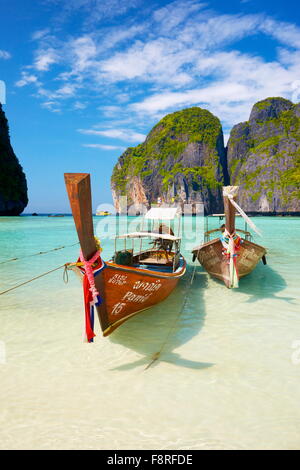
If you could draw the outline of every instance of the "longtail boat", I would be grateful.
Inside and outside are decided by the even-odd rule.
[[[67,267],[80,274],[83,282],[86,328],[86,340],[92,343],[94,335],[94,307],[97,311],[101,327],[104,337],[110,334],[120,325],[136,314],[160,302],[169,296],[186,270],[186,262],[180,252],[181,237],[174,235],[171,225],[173,220],[180,217],[176,208],[151,208],[144,217],[148,224],[152,224],[151,230],[118,235],[115,239],[115,253],[111,260],[104,262],[101,257],[101,249],[94,236],[91,197],[90,175],[86,173],[69,173],[64,176],[72,212],[81,248],[80,256],[77,263],[69,263]],[[123,245],[121,250],[117,246],[120,241]],[[169,227],[161,221],[169,221]],[[148,242],[146,247],[142,248],[144,241]],[[135,252],[135,244],[139,246]]]
[[[101,216],[101,217],[105,216],[112,215],[109,211],[97,211],[96,214],[96,216]]]
[[[236,202],[239,186],[227,186],[223,188],[224,214],[216,214],[220,220],[225,216],[225,224],[218,228],[204,232],[204,243],[196,247],[192,250],[194,262],[196,258],[207,272],[212,276],[224,282],[227,288],[233,288],[238,287],[239,283],[239,279],[250,273],[256,266],[261,259],[266,265],[266,249],[263,247],[251,241],[251,234],[249,231],[236,228],[236,210],[244,218],[246,223],[245,228],[249,225],[259,234],[260,234],[257,228]],[[217,233],[221,234],[217,238],[211,239],[209,238]]]

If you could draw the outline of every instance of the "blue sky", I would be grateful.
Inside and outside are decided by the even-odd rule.
[[[206,107],[221,119],[226,138],[233,124],[247,120],[253,103],[269,96],[281,96],[300,102],[300,8],[297,2],[243,0],[202,2],[194,0],[177,1],[107,0],[18,0],[11,2],[0,0],[1,12],[0,51],[0,79],[5,82],[7,91],[4,109],[9,120],[12,144],[27,176],[30,202],[25,212],[70,212],[63,181],[63,172],[90,172],[92,176],[93,202],[95,209],[99,203],[111,203],[110,176],[114,165],[125,148],[141,143],[156,122],[170,112],[192,106]]]

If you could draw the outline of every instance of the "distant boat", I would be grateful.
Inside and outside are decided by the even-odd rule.
[[[57,214],[51,215],[51,214],[47,216],[49,217],[64,217],[64,214]]]
[[[105,216],[112,215],[110,212],[106,211],[98,211],[100,212],[96,212],[96,216]]]
[[[178,218],[178,236],[174,235],[171,226],[171,221],[175,226],[175,218],[179,217],[176,208],[155,208],[148,211],[143,220],[151,221],[152,227],[151,232],[145,231],[123,234],[115,238],[115,253],[111,260],[104,263],[100,255],[101,250],[97,245],[94,235],[91,200],[90,175],[85,173],[65,174],[65,181],[75,224],[81,248],[80,263],[70,263],[68,267],[78,273],[83,279],[86,319],[86,335],[89,342],[93,341],[93,308],[96,307],[103,335],[106,336],[134,315],[160,302],[169,296],[186,270],[186,262],[180,252],[181,239],[179,235],[180,224]],[[159,222],[168,220],[168,226]],[[122,244],[122,248],[117,248],[117,242]],[[157,231],[154,224],[159,224]],[[143,249],[143,242],[148,243]]]
[[[192,251],[193,255],[193,262],[197,258],[200,263],[211,276],[223,281],[227,288],[238,287],[239,279],[250,273],[261,259],[266,265],[266,249],[260,245],[256,244],[251,241],[251,233],[246,230],[242,230],[235,227],[236,208],[245,219],[247,223],[251,225],[254,230],[257,230],[255,226],[234,200],[238,192],[238,186],[228,186],[223,188],[224,210],[225,214],[219,214],[213,215],[221,220],[225,215],[225,224],[218,228],[204,232],[204,244],[194,248]],[[215,235],[219,232],[220,236],[211,240],[210,237]]]

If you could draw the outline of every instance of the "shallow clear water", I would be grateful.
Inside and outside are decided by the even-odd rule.
[[[185,240],[182,250],[188,262],[187,274],[167,300],[131,319],[107,338],[102,337],[97,322],[95,343],[83,343],[83,305],[81,287],[76,277],[70,272],[68,285],[64,284],[61,270],[0,296],[1,317],[0,330],[0,447],[6,449],[300,449],[300,312],[299,303],[300,245],[300,219],[284,217],[252,219],[263,232],[263,240],[254,240],[268,248],[268,266],[261,264],[248,276],[241,280],[239,290],[227,290],[220,282],[210,277],[197,265],[193,286],[188,288],[193,269],[190,249],[202,239],[188,241],[195,218],[185,217]],[[72,218],[22,217],[2,218],[0,222],[0,261],[77,242]],[[78,245],[49,253],[0,264],[0,291],[75,259],[78,254]],[[108,259],[113,251],[113,241],[105,238],[98,226],[98,234],[102,234],[103,258]],[[147,369],[153,355],[163,347],[160,359]],[[131,219],[120,218],[121,232]],[[95,219],[95,225],[108,223],[109,218],[104,222]]]

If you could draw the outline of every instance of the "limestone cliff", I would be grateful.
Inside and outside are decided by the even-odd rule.
[[[158,197],[168,204],[174,202],[178,204],[204,202],[206,213],[218,212],[223,210],[221,191],[222,183],[240,186],[239,203],[248,213],[273,214],[281,213],[290,214],[300,214],[300,105],[279,97],[262,100],[254,105],[248,121],[235,125],[230,134],[227,149],[224,149],[222,128],[219,119],[206,110],[194,107],[167,115],[151,130],[144,143],[132,148],[127,149],[119,159],[113,171],[112,180],[113,195],[116,205],[120,195],[127,195],[129,207],[132,203],[142,203],[148,205],[157,202]]]
[[[0,103],[0,216],[18,215],[22,212],[28,203],[26,178],[17,158],[10,143],[8,124],[3,110]]]
[[[118,210],[118,197],[124,195],[128,196],[128,205],[140,203],[148,205],[156,203],[158,198],[169,204],[173,202],[179,204],[187,203],[191,204],[203,201],[206,212],[217,212],[222,210],[221,188],[224,180],[223,171],[227,176],[226,163],[226,155],[224,147],[222,127],[219,119],[208,111],[197,107],[192,107],[165,116],[149,133],[144,143],[127,149],[119,158],[114,168],[111,180],[113,195]]]
[[[228,144],[227,159],[231,185],[240,185],[239,202],[245,211],[263,213],[295,213],[300,212],[300,104],[295,105],[288,100],[281,98],[269,98],[255,104],[252,109],[249,120],[233,127]]]

